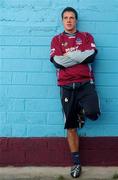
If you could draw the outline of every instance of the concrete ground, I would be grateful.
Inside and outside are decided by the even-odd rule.
[[[68,167],[13,167],[9,166],[11,167],[1,167],[0,170],[0,180],[69,180],[74,179],[69,176],[70,171],[70,168]],[[80,177],[76,179],[83,180],[112,180],[116,179],[118,180],[118,167],[83,167],[81,177]]]

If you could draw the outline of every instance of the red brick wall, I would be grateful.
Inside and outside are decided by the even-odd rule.
[[[66,138],[0,138],[0,166],[5,166],[9,165],[18,166],[29,166],[33,165],[38,166],[67,166],[71,165],[71,161],[69,148],[67,143]],[[118,137],[93,137],[91,138],[87,137],[84,137],[80,138],[80,150],[81,160],[82,164],[86,166],[86,165],[109,166],[117,166],[118,164]]]

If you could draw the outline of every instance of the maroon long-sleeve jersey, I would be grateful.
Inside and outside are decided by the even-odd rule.
[[[52,40],[51,44],[51,48],[50,59],[54,58],[56,56],[61,57],[59,56],[63,56],[66,53],[81,50],[79,51],[83,52],[87,50],[92,50],[92,49],[96,50],[96,48],[94,40],[92,35],[86,32],[81,32],[77,31],[75,34],[69,34],[64,32],[60,34],[55,36]],[[79,63],[81,64],[76,64],[76,65],[64,68],[61,68],[57,69],[57,75],[58,85],[63,86],[61,85],[66,85],[75,82],[80,82],[89,81],[87,80],[93,81],[94,79],[94,77],[91,65],[90,63]]]

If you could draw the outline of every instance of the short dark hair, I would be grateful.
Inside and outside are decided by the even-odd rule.
[[[74,8],[70,7],[67,7],[62,11],[61,16],[63,20],[63,16],[66,11],[71,12],[73,12],[75,15],[76,21],[78,18],[78,14],[76,10]]]

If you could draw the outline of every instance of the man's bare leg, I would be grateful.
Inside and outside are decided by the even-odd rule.
[[[79,150],[79,138],[77,133],[77,129],[68,129],[67,132],[67,137],[70,149],[71,153],[74,152],[78,152]]]
[[[81,173],[80,157],[79,156],[79,138],[77,133],[77,129],[68,129],[67,132],[68,143],[70,148],[71,153],[74,166],[71,168],[71,173],[70,173],[73,178],[79,177]]]

